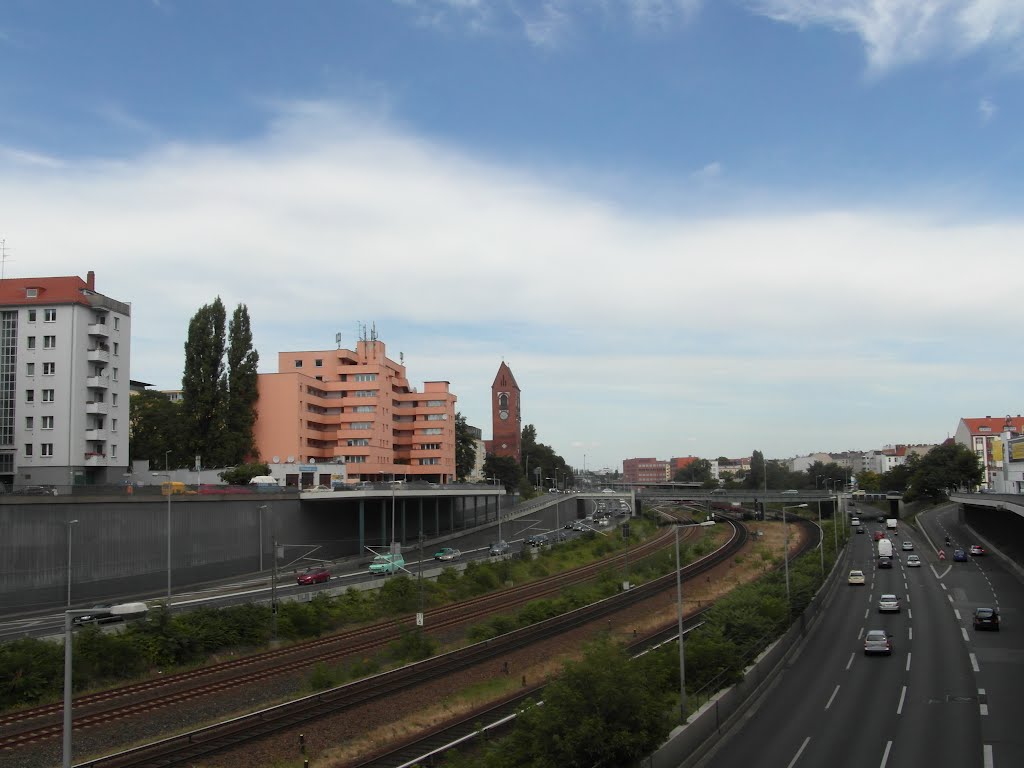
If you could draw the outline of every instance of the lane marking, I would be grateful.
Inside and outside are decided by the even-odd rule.
[[[911,664],[911,658],[912,654],[908,652],[907,657],[905,669],[909,672]]]
[[[940,574],[936,570],[934,566],[932,566],[933,573],[935,573],[936,578],[941,579],[945,577],[952,569],[952,565],[948,565],[945,571]],[[943,583],[943,589],[945,589],[945,585]]]
[[[940,584],[940,585],[943,590],[947,590],[947,586],[944,583]]]
[[[970,653],[969,656],[971,661],[972,667],[974,672],[980,672],[980,668],[978,664],[976,656],[974,653]]]
[[[858,640],[861,640],[863,636],[864,630],[863,626],[859,631],[858,634]]]
[[[852,665],[852,663],[855,657],[855,653],[851,653],[848,662],[846,666],[846,670],[848,671]]]
[[[947,598],[950,604],[953,605],[954,603],[952,595],[947,595]]]
[[[908,616],[908,620],[912,620],[912,611],[908,608],[907,614]]]
[[[992,745],[987,744],[983,746],[983,764],[984,768],[994,768],[993,750]]]
[[[960,613],[959,610],[954,608],[954,615],[959,622],[962,618]]]
[[[865,613],[864,618],[867,620],[870,614],[870,608],[869,608],[865,610]]]
[[[961,631],[963,636],[963,640],[966,642],[969,642],[969,637],[967,632],[965,628],[961,627]]]
[[[903,685],[899,703],[897,709],[897,715],[901,715],[907,689],[907,687]]]
[[[912,627],[908,627],[908,641],[912,641],[913,637],[913,631]]]
[[[788,765],[787,768],[791,768],[797,761],[809,742],[810,737],[806,737],[801,746],[794,757]]]
[[[834,690],[827,703],[825,706],[825,710],[829,709],[834,699],[839,692],[840,686],[836,685]]]
[[[888,741],[881,761],[880,768],[885,768],[892,745],[892,741]]]

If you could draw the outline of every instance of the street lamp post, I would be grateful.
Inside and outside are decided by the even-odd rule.
[[[680,686],[680,722],[685,722],[686,710],[685,661],[683,623],[683,604],[679,534],[680,525],[675,525],[676,580],[677,584],[677,615],[679,646]]]
[[[784,560],[787,612],[789,618],[791,619],[790,579],[788,565],[788,546],[789,542],[788,529],[786,514],[787,509],[807,508],[808,504],[802,504],[787,506],[783,505],[782,511],[783,515],[784,535]]]
[[[263,533],[263,523],[264,513],[267,508],[267,505],[260,505],[258,510],[259,514],[259,570],[261,574],[264,569],[264,556]]]
[[[78,522],[77,520],[68,520],[68,595],[67,608],[71,608],[71,526]]]
[[[821,573],[824,578],[824,544],[822,539],[819,543],[819,549],[821,565]],[[817,502],[818,521],[819,531],[822,531],[821,502],[819,498]]]
[[[166,568],[167,572],[166,577],[166,596],[170,601],[172,588],[171,531],[171,503],[174,487],[171,483],[171,476],[167,473],[153,473],[154,477],[162,476],[167,478],[168,484],[166,488],[167,501],[166,518]]]

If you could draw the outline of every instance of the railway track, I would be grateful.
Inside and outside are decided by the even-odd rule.
[[[74,701],[74,730],[80,730],[131,717],[140,717],[157,709],[182,706],[193,700],[308,668],[317,663],[336,663],[345,658],[366,655],[399,637],[400,630],[393,619],[300,644],[78,697]],[[579,567],[568,572],[431,610],[426,615],[430,634],[442,634],[454,628],[500,612],[508,612],[529,602],[558,594],[567,587],[591,581],[610,566],[616,568],[626,555],[618,554],[611,558]],[[55,703],[0,716],[0,750],[14,750],[47,739],[59,737],[62,731],[63,704]],[[631,549],[630,556],[638,559],[666,547],[671,534],[664,531]]]
[[[449,676],[456,672],[559,634],[583,624],[602,618],[674,587],[676,576],[674,572],[615,596],[519,630],[417,663],[215,725],[79,764],[83,768],[137,768],[188,764],[204,756],[244,744],[285,729],[307,725],[314,720],[358,707],[425,683]],[[735,555],[747,540],[747,531],[742,525],[728,520],[732,534],[727,544],[683,569],[684,578],[692,578]],[[666,532],[651,541],[661,541],[663,546],[675,536]]]

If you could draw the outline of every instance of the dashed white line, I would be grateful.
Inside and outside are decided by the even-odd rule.
[[[913,631],[912,627],[908,627],[908,640],[912,642],[913,636]]]
[[[959,622],[962,618],[960,613],[958,609],[954,609],[954,615]]]
[[[912,611],[908,608],[907,614],[908,616],[908,620],[912,620]]]
[[[953,599],[952,595],[947,595],[947,598],[950,604],[953,604]]]
[[[980,672],[980,668],[978,664],[976,656],[974,653],[970,653],[969,656],[972,666],[974,672]]]
[[[858,640],[862,639],[864,631],[864,629],[863,627],[859,629],[858,636]]]
[[[912,654],[908,652],[906,661],[905,670],[909,672],[911,664],[911,658]]]
[[[963,638],[965,642],[969,642],[969,637],[967,632],[965,628],[961,627],[961,630]]]
[[[787,768],[791,768],[797,761],[807,745],[809,743],[810,737],[806,737],[801,746],[794,757],[788,765]]]
[[[886,745],[885,749],[880,766],[880,768],[885,768],[892,745],[892,741],[888,741]]]
[[[906,686],[903,686],[899,702],[897,709],[897,715],[900,715],[902,713],[902,709],[905,699],[907,688]]]
[[[848,662],[846,666],[846,670],[848,671],[852,665],[852,663],[855,657],[855,653],[851,653]]]
[[[992,749],[992,745],[985,744],[987,745],[983,745],[983,764],[984,768],[994,768],[994,762]]]
[[[864,618],[866,619],[869,617],[870,613],[870,608],[869,608],[865,610],[865,613]]]
[[[946,584],[942,583],[940,585],[943,590],[947,590]]]
[[[989,714],[988,711],[988,705],[985,703],[981,703],[980,706],[980,715],[982,716],[986,716]]]
[[[829,709],[834,699],[839,692],[840,686],[836,685],[834,690],[827,703],[825,706],[825,710]]]

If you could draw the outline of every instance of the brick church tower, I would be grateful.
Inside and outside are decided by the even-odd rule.
[[[514,458],[517,463],[521,463],[521,423],[520,390],[508,365],[503,360],[492,385],[492,431],[493,439],[487,442],[487,451],[497,456],[506,456]]]

